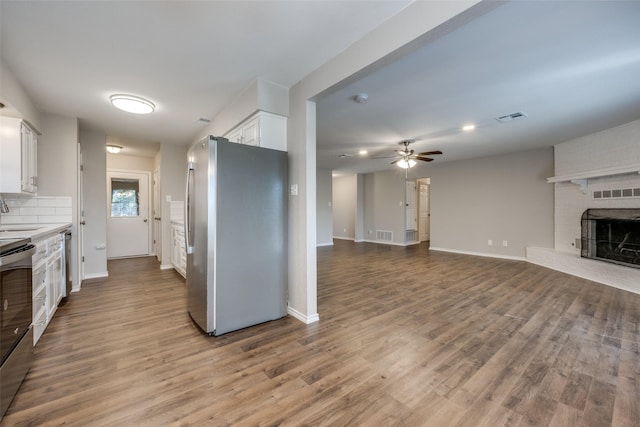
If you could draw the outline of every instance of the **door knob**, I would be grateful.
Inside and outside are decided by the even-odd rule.
[[[143,220],[145,223],[149,221],[146,219]]]

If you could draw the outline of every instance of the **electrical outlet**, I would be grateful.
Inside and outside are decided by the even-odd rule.
[[[345,232],[346,234],[347,230],[346,227],[345,229],[344,227],[343,232]]]
[[[489,245],[487,246],[492,246],[493,244],[493,242],[490,238],[487,243]]]
[[[502,244],[503,244],[504,247],[507,247],[508,246],[508,242],[507,240],[503,240]]]

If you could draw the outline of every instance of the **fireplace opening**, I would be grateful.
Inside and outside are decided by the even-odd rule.
[[[581,257],[590,258],[637,268],[640,268],[640,209],[588,209],[582,214],[581,225],[582,232],[581,241]]]

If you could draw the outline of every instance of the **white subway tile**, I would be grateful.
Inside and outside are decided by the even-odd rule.
[[[4,217],[3,215],[3,223],[6,224],[33,224],[38,223],[38,217],[36,216],[12,216]]]
[[[46,215],[53,215],[57,214],[55,208],[39,208],[25,207],[21,207],[20,210],[20,214],[23,215],[39,215],[37,216]]]
[[[62,215],[64,216],[42,216],[38,217],[38,223],[43,224],[51,224],[66,223],[70,223],[72,220],[71,215],[67,216]]]
[[[55,210],[55,215],[60,216],[64,215],[65,216],[71,216],[72,214],[72,208],[70,207],[56,207]]]

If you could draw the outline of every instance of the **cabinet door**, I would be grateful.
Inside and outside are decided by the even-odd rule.
[[[34,131],[25,124],[23,122],[21,125],[21,190],[25,192],[34,193],[37,191],[37,187],[36,183],[37,177],[37,137]]]
[[[228,134],[227,133],[226,137],[230,142],[241,143],[242,143],[242,129],[240,126],[239,128],[234,130]]]
[[[260,146],[260,125],[259,127],[260,122],[258,116],[245,124],[242,129],[243,133],[243,144],[249,145],[253,145]]]

